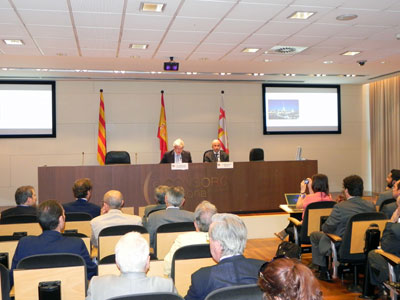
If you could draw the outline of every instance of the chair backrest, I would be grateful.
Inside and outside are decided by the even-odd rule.
[[[65,223],[65,226],[64,231],[73,230],[77,230],[78,233],[81,233],[86,235],[87,236],[91,236],[91,228],[90,221],[86,220],[88,221],[70,221]]]
[[[363,261],[366,257],[364,253],[365,239],[365,233],[368,228],[371,224],[377,224],[382,234],[388,220],[384,214],[379,212],[371,212],[367,213],[361,213],[354,215],[348,220],[343,238],[342,243],[339,249],[338,255],[341,262],[346,262]]]
[[[387,199],[382,202],[379,207],[379,212],[381,212],[384,206],[391,203],[396,202],[396,199],[392,198],[391,199]]]
[[[126,296],[114,297],[107,300],[183,300],[183,298],[177,294],[165,292],[166,293],[155,293],[137,294]]]
[[[84,259],[80,256],[76,254],[66,253],[55,253],[53,254],[41,254],[29,256],[25,257],[18,262],[16,269],[33,269],[54,268],[75,266],[86,266]]]
[[[392,215],[397,208],[396,199],[392,199],[387,199],[383,201],[379,207],[379,209],[378,211],[383,213],[390,219]]]
[[[129,153],[126,151],[110,151],[106,153],[105,162],[106,165],[113,164],[130,164],[131,162]]]
[[[65,215],[66,218],[65,219],[66,222],[73,221],[88,221],[92,220],[92,216],[88,213],[84,212],[66,212]]]
[[[9,269],[11,266],[11,262],[18,244],[19,240],[14,237],[13,238],[12,235],[10,240],[5,240],[3,236],[1,241],[0,242],[0,255],[2,259],[5,267]]]
[[[19,233],[23,232],[27,234],[28,235],[39,235],[43,232],[38,222],[34,222],[36,223],[31,223],[11,224],[1,224],[0,227],[0,236],[3,236],[12,235],[15,233]]]
[[[141,233],[148,233],[147,229],[144,227],[140,225],[116,225],[118,226],[113,226],[107,227],[101,230],[98,237],[103,236],[123,235],[125,234],[133,231]]]
[[[7,268],[1,264],[0,265],[0,278],[1,282],[0,287],[0,291],[1,299],[4,300],[8,300],[10,299],[9,295],[10,291],[9,272]]]
[[[311,203],[307,206],[305,211],[302,225],[299,237],[302,244],[306,244],[311,243],[309,239],[311,232],[320,231],[321,220],[321,216],[329,216],[331,212],[333,207],[337,203],[334,201],[323,201]]]
[[[249,161],[264,161],[264,150],[260,148],[254,148],[250,150],[249,157]]]
[[[219,289],[215,290],[208,295],[204,300],[223,300],[227,299],[234,300],[249,300],[247,299],[258,300],[256,299],[263,300],[263,293],[257,284],[249,284],[247,285],[243,285],[226,287]]]
[[[203,162],[205,162],[205,158],[208,153],[213,152],[214,151],[210,149],[210,150],[205,151],[203,155]]]
[[[178,260],[192,259],[201,258],[210,258],[212,257],[209,244],[198,244],[194,245],[190,245],[182,247],[175,251],[175,252],[172,259],[171,272],[171,277],[174,281],[175,279],[175,262]]]
[[[14,215],[2,217],[0,220],[0,224],[13,224],[32,223],[37,222],[37,219],[36,215],[33,215],[25,214],[23,215]]]

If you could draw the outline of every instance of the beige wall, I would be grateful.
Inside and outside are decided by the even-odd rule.
[[[342,85],[342,135],[297,135],[263,136],[262,131],[262,95],[260,83],[230,82],[154,81],[57,81],[57,139],[0,139],[0,205],[13,205],[13,195],[16,188],[21,185],[30,184],[37,187],[37,167],[44,165],[81,165],[84,151],[84,165],[96,165],[98,111],[99,105],[99,89],[104,89],[106,113],[108,150],[128,150],[133,162],[137,153],[137,164],[159,163],[158,141],[156,137],[160,108],[160,91],[165,89],[165,98],[169,139],[169,148],[175,138],[182,137],[187,150],[191,151],[194,162],[201,162],[203,152],[210,147],[211,140],[216,137],[221,90],[225,91],[225,104],[231,156],[231,161],[247,161],[249,150],[254,147],[264,147],[266,160],[291,160],[295,158],[296,149],[299,145],[303,147],[303,156],[308,159],[317,159],[319,163],[319,171],[329,175],[332,192],[340,190],[342,177],[353,173],[360,174],[366,181],[366,189],[370,189],[368,121],[368,99],[367,90],[360,85]]]

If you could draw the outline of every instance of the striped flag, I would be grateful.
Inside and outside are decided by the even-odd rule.
[[[107,151],[106,144],[106,130],[105,115],[105,111],[103,94],[103,90],[101,88],[100,93],[100,101],[99,114],[98,135],[98,144],[97,155],[97,159],[100,165],[104,165],[105,163],[105,156]]]
[[[166,118],[164,100],[163,94],[164,96],[164,91],[161,91],[161,108],[159,121],[158,132],[157,136],[159,140],[160,146],[160,158],[161,160],[163,156],[166,151],[168,151],[168,142],[167,129]]]
[[[219,115],[218,137],[219,142],[220,140],[222,150],[228,154],[229,154],[229,150],[228,139],[226,123],[226,116],[224,106],[224,99],[223,94],[224,96],[224,91],[221,91],[221,101]]]

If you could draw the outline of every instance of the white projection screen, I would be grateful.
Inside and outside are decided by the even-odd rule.
[[[10,81],[2,80],[0,83],[0,138],[27,138],[50,137],[56,137],[56,99],[55,90],[56,86],[54,81]]]
[[[341,134],[340,92],[340,85],[302,85],[280,84],[262,84],[263,102],[263,133],[267,135],[270,134]]]

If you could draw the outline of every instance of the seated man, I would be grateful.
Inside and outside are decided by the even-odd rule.
[[[17,205],[16,207],[10,208],[1,212],[1,217],[13,216],[18,215],[36,215],[36,206],[37,198],[35,190],[32,186],[21,186],[16,190],[15,195],[15,201]]]
[[[212,141],[212,151],[207,152],[204,157],[203,162],[228,162],[229,160],[229,155],[221,149],[221,142],[217,139],[216,139]]]
[[[183,205],[185,201],[184,196],[184,191],[183,187],[169,187],[165,197],[166,206],[167,206],[166,210],[162,210],[152,213],[149,217],[147,222],[146,227],[150,235],[150,247],[155,248],[155,240],[156,232],[158,227],[164,224],[170,223],[185,222],[194,222],[194,217],[193,213],[182,209],[180,209]]]
[[[210,246],[211,253],[213,258],[218,264],[213,266],[201,268],[192,275],[191,280],[191,285],[185,298],[186,300],[199,299],[204,299],[211,292],[217,289],[229,286],[251,284],[257,283],[260,267],[264,262],[259,260],[244,258],[243,253],[247,239],[247,230],[245,225],[241,219],[237,216],[232,214],[215,214],[212,219],[212,223],[209,230]]]
[[[118,242],[115,248],[115,258],[117,266],[120,271],[120,275],[106,275],[97,277],[93,277],[88,288],[86,300],[104,300],[119,296],[129,295],[141,293],[172,292],[177,293],[172,280],[156,276],[150,277],[145,277],[150,265],[149,246],[145,239],[137,232],[131,232],[124,235]]]
[[[391,199],[392,197],[392,189],[394,186],[395,182],[396,182],[400,180],[400,170],[394,169],[392,169],[389,174],[388,174],[386,179],[387,185],[386,189],[384,192],[380,193],[378,199],[376,203],[377,206],[380,206],[383,201],[387,199]]]
[[[98,247],[98,240],[99,234],[102,229],[113,226],[122,225],[142,225],[140,217],[135,215],[125,214],[121,212],[121,208],[124,203],[123,196],[121,192],[117,190],[109,190],[104,196],[103,201],[102,214],[99,216],[91,220],[90,222],[92,230],[91,242],[93,246]]]
[[[377,212],[372,202],[367,201],[361,198],[363,193],[363,180],[358,175],[352,175],[343,179],[343,185],[345,197],[347,200],[338,203],[334,206],[330,215],[322,227],[322,232],[311,232],[310,239],[312,246],[312,264],[319,266],[320,273],[319,279],[330,282],[331,278],[330,274],[327,269],[326,258],[330,253],[330,238],[324,233],[331,233],[343,237],[347,222],[352,216],[359,213],[372,212]]]
[[[174,141],[173,146],[174,150],[167,152],[165,152],[160,162],[161,163],[192,163],[191,155],[189,151],[184,151],[184,142],[182,139],[178,139]]]
[[[74,196],[76,199],[75,201],[63,204],[66,213],[73,212],[85,212],[91,215],[93,218],[99,216],[101,208],[97,205],[89,202],[91,198],[92,194],[92,184],[89,178],[83,178],[75,181],[72,189]]]
[[[182,233],[178,236],[174,242],[170,250],[164,259],[164,274],[169,277],[171,273],[171,269],[172,259],[174,254],[179,248],[190,245],[199,244],[208,244],[209,240],[208,235],[209,226],[212,220],[212,216],[217,213],[217,209],[214,205],[207,201],[202,201],[196,208],[194,214],[194,225],[197,231],[193,232]]]
[[[386,215],[388,219],[390,219],[397,208],[397,204],[396,201],[393,202],[388,204],[385,204],[382,208],[382,212]],[[393,200],[395,200],[396,200],[399,195],[400,197],[400,180],[399,180],[395,183],[394,184],[392,190],[390,190]]]
[[[166,209],[165,199],[165,195],[168,189],[168,186],[164,185],[160,185],[156,187],[154,191],[155,197],[157,204],[153,205],[149,205],[145,207],[144,215],[142,219],[143,226],[146,226],[148,215],[153,212]]]
[[[17,246],[12,262],[12,266],[10,272],[10,279],[12,283],[12,273],[21,259],[25,257],[40,254],[65,253],[70,253],[80,255],[85,260],[88,280],[97,273],[97,266],[90,258],[89,254],[85,245],[81,238],[73,237],[65,237],[60,233],[63,231],[65,223],[65,215],[62,207],[56,200],[47,200],[39,205],[37,213],[38,220],[43,232],[40,236],[27,236],[20,239]]]

